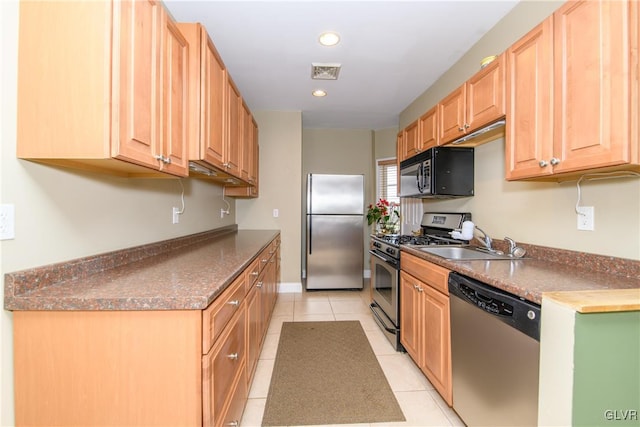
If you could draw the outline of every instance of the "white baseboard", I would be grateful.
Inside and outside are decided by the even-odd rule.
[[[278,287],[278,293],[301,293],[302,291],[302,283],[300,282],[281,282]]]

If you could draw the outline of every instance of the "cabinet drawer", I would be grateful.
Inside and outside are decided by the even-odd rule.
[[[438,291],[448,296],[448,282],[449,270],[401,251],[401,269],[419,279]]]
[[[261,272],[267,265],[270,257],[270,252],[271,245],[269,245],[261,252],[258,258],[259,260],[260,265],[259,267]]]
[[[225,403],[232,390],[233,383],[238,375],[244,376],[243,370],[245,361],[245,304],[234,316],[231,322],[212,350],[207,355],[203,356],[203,397],[204,425],[212,425],[216,414],[222,414]]]
[[[228,322],[234,314],[240,307],[246,293],[245,284],[245,275],[241,274],[208,308],[203,311],[203,354],[207,353]]]
[[[261,258],[260,256],[255,259],[249,266],[246,270],[246,292],[248,293],[250,289],[254,286],[258,278],[260,272]]]

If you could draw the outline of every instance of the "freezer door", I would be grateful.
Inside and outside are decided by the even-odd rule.
[[[363,285],[363,258],[364,254],[363,231],[363,215],[307,215],[307,238],[306,289],[361,289]]]
[[[364,208],[364,179],[363,175],[342,175],[320,174],[309,174],[307,182],[307,214],[363,214]]]

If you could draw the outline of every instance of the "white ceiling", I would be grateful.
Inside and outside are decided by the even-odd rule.
[[[276,1],[203,1],[165,0],[165,4],[178,22],[200,22],[205,26],[240,91],[251,110],[302,111],[303,128],[381,129],[397,126],[399,113],[429,87],[510,10],[514,7],[518,0],[426,1],[327,1],[322,0]],[[342,64],[338,81],[311,80],[311,62]],[[317,41],[319,35],[329,29],[341,35],[341,43],[333,47],[322,47]],[[317,88],[325,89],[329,94],[323,98],[314,98],[310,93]]]

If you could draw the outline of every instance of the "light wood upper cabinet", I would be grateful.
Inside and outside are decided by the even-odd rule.
[[[202,161],[223,170],[226,136],[226,93],[227,87],[225,66],[221,58],[203,26],[196,23],[179,23],[178,27],[187,39],[190,47],[189,56],[189,100],[193,113],[189,118],[189,159],[198,162]]]
[[[188,43],[181,33],[176,25],[163,10],[162,15],[163,32],[162,69],[162,77],[163,109],[161,131],[161,150],[166,159],[162,166],[162,170],[177,175],[184,175],[188,173],[188,118],[189,114],[188,93],[189,88],[188,81]]]
[[[639,169],[640,158],[638,152],[638,3],[633,1],[572,1],[563,5],[549,18],[525,36],[508,50],[508,100],[506,162],[506,179],[539,178],[557,178],[595,169],[608,170]]]
[[[439,144],[445,144],[463,136],[505,116],[505,82],[504,53],[483,68],[472,77],[437,104]]]
[[[467,132],[472,132],[504,116],[505,114],[505,77],[504,54],[501,54],[493,61],[479,71],[465,83],[466,94],[465,127]]]
[[[465,134],[468,128],[467,124],[465,128],[465,116],[466,94],[465,84],[463,84],[439,102],[437,106],[438,112],[438,129],[440,141],[449,142]]]
[[[155,176],[160,171],[182,176],[188,175],[182,147],[186,133],[181,125],[187,114],[182,81],[186,76],[184,59],[188,48],[160,2],[146,1],[114,2],[24,2],[20,4],[17,157],[58,165],[130,176]]]
[[[437,105],[436,105],[419,118],[419,142],[420,140],[419,149],[422,151],[439,145]]]
[[[623,1],[583,1],[568,3],[554,13],[554,143],[553,157],[560,160],[554,167],[554,174],[591,167],[610,166],[629,162],[631,154],[630,133],[631,129],[630,102],[631,86],[637,83],[637,69],[633,83],[631,70],[632,62],[630,44],[631,27],[637,26],[637,22],[631,22],[630,7],[638,7]],[[638,111],[635,111],[634,120],[638,121]]]
[[[227,72],[227,141],[225,145],[225,162],[224,166],[230,174],[236,177],[241,177],[240,168],[240,159],[243,128],[243,117],[242,100],[240,92]]]
[[[402,160],[407,159],[419,153],[419,122],[416,120],[406,127],[403,131],[403,138],[402,136],[403,143],[402,148],[403,146]]]
[[[232,178],[235,185],[226,188],[226,194],[232,196],[257,197],[257,126],[247,105],[243,100],[240,92],[234,83],[214,45],[203,26],[197,23],[181,23],[177,25],[190,43],[191,48],[189,61],[190,71],[190,97],[194,110],[200,112],[190,116],[189,159],[207,168],[212,167],[216,170],[207,178],[227,184]]]
[[[115,140],[111,147],[112,156],[152,167],[158,165],[158,161],[154,158],[160,151],[160,98],[157,96],[161,88],[161,65],[156,44],[161,39],[160,4],[146,0],[130,3],[123,3],[113,10],[116,14],[120,6],[121,31],[116,39],[119,43],[120,61],[119,97],[121,106],[120,132],[121,138]]]
[[[552,107],[553,93],[552,83],[553,69],[553,18],[547,18],[507,50],[507,115],[505,135],[506,142],[505,149],[507,179],[511,179],[552,173],[552,167],[541,168],[538,163],[543,159],[550,159],[552,155],[553,125],[553,111]]]
[[[251,165],[251,160],[253,148],[252,143],[252,117],[249,109],[244,102],[242,102],[241,109],[241,121],[242,125],[241,128],[242,134],[240,147],[241,151],[240,160],[240,166],[241,178],[247,182],[249,182],[250,169]]]

